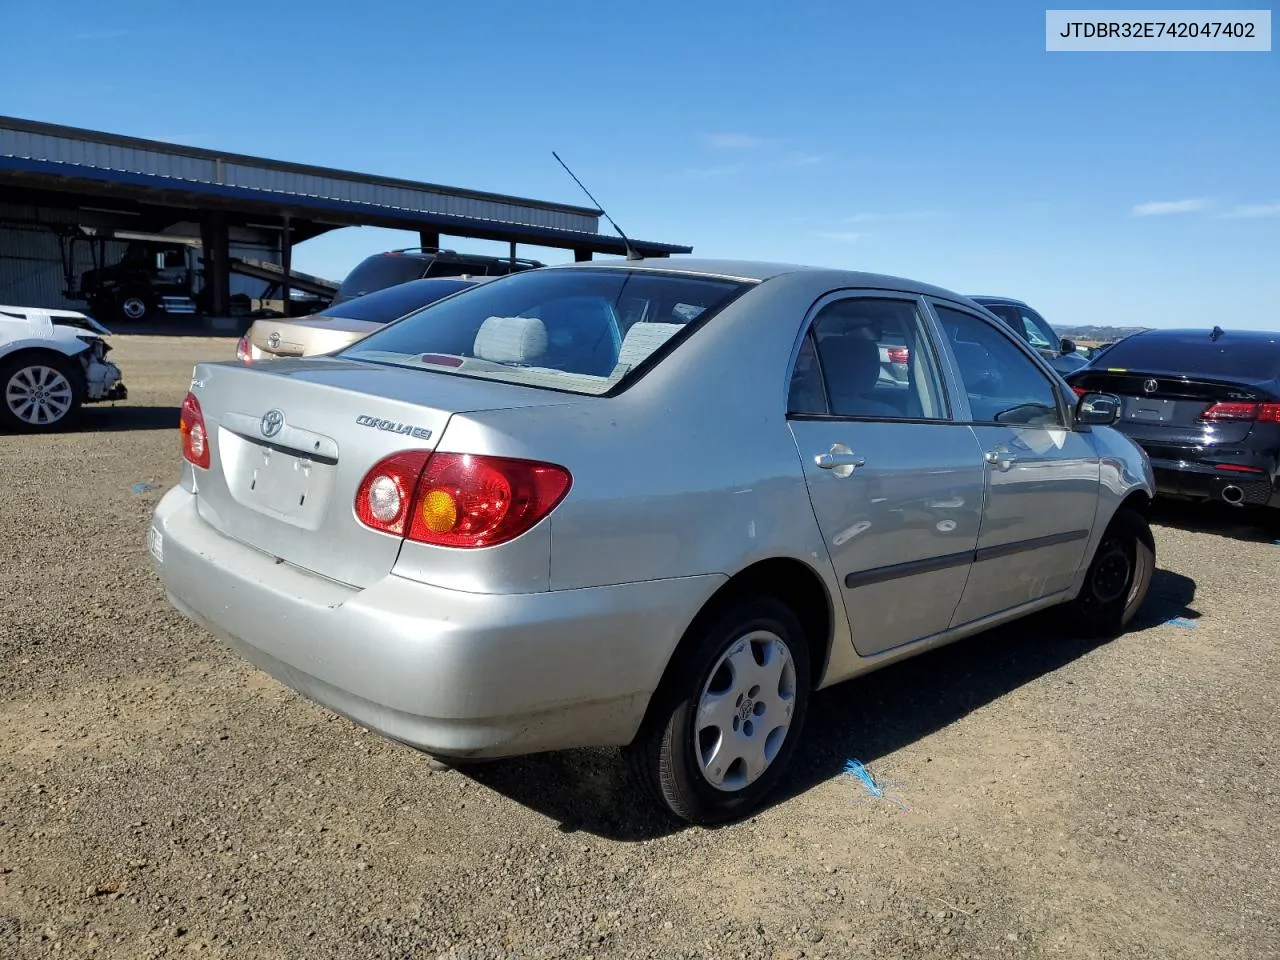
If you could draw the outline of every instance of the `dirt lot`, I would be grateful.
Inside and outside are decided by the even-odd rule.
[[[116,346],[132,398],[119,408],[91,410],[81,431],[36,439],[0,437],[0,957],[318,958],[445,957],[1130,957],[1175,958],[1280,957],[1280,593],[1280,529],[1256,530],[1227,512],[1162,511],[1157,532],[1159,572],[1140,630],[1098,647],[1057,634],[1051,617],[984,636],[830,691],[819,697],[791,788],[756,819],[718,830],[678,830],[650,813],[609,751],[541,757],[434,774],[421,757],[316,708],[245,665],[167,608],[143,546],[148,514],[177,471],[176,415],[194,359],[233,356],[229,340],[118,338]],[[851,756],[893,782],[904,808],[876,799],[840,770]]]

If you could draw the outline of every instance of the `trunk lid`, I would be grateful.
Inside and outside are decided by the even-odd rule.
[[[259,351],[273,358],[312,356],[338,351],[385,325],[376,322],[312,315],[302,318],[261,320],[255,321],[249,332],[249,341]]]
[[[201,517],[221,533],[284,561],[345,584],[363,588],[385,576],[396,562],[402,538],[370,530],[357,521],[353,501],[360,482],[375,463],[391,453],[408,449],[434,450],[454,413],[561,404],[564,396],[509,384],[320,357],[313,360],[280,360],[261,367],[218,363],[196,365],[190,388],[200,402],[210,444],[211,468],[197,473],[197,503]]]
[[[1150,455],[1163,458],[1179,457],[1189,449],[1212,445],[1242,443],[1253,428],[1253,421],[1204,422],[1199,418],[1215,403],[1261,402],[1272,399],[1267,391],[1257,384],[1213,378],[1197,378],[1160,370],[1145,371],[1104,369],[1088,369],[1071,376],[1071,384],[1076,387],[1115,394],[1122,399],[1121,417],[1116,426],[1147,449]]]

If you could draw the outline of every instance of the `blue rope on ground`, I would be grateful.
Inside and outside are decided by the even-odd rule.
[[[848,759],[845,764],[844,773],[853,777],[859,781],[871,795],[871,799],[884,799],[894,804],[904,811],[908,810],[906,806],[895,794],[887,793],[884,787],[893,787],[899,784],[895,781],[878,782],[871,773],[864,765],[855,759]]]

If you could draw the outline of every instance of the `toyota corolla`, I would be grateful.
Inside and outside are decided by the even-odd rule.
[[[272,676],[357,723],[451,763],[575,747],[622,746],[656,801],[685,821],[719,821],[751,811],[786,774],[814,691],[1043,608],[1061,606],[1085,633],[1110,637],[1124,630],[1145,598],[1155,561],[1145,513],[1154,489],[1146,456],[1113,428],[1119,401],[1106,393],[1076,397],[1029,345],[961,295],[893,277],[772,264],[666,259],[555,266],[516,273],[438,302],[330,356],[256,364],[200,363],[181,411],[182,479],[157,505],[148,543],[171,602]],[[902,348],[903,377],[882,377],[881,344]]]

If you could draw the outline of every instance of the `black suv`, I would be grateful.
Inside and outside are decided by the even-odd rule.
[[[1088,361],[1076,352],[1076,345],[1068,338],[1059,338],[1042,316],[1024,302],[1012,298],[988,296],[970,296],[971,300],[986,308],[1045,357],[1053,368],[1063,376],[1082,368]]]
[[[411,247],[371,255],[359,264],[343,281],[331,305],[335,305],[365,294],[410,281],[425,278],[476,276],[498,276],[544,266],[541,262],[526,259],[470,254],[429,247]]]

